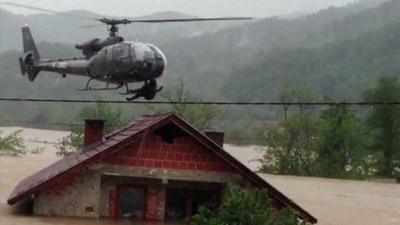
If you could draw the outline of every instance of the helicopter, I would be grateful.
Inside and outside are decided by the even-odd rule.
[[[30,81],[34,81],[41,71],[47,71],[61,74],[64,79],[68,75],[86,76],[88,79],[84,88],[77,90],[82,91],[111,90],[117,90],[124,87],[126,91],[119,93],[122,95],[131,95],[125,100],[130,101],[142,97],[147,100],[152,100],[163,87],[158,86],[157,81],[163,74],[167,65],[167,59],[165,54],[156,46],[149,43],[134,41],[127,41],[122,37],[118,35],[119,25],[125,25],[135,23],[167,23],[209,21],[238,20],[248,20],[252,17],[237,17],[203,18],[155,19],[145,19],[111,18],[104,17],[102,18],[91,18],[108,26],[109,36],[104,39],[95,38],[79,44],[75,44],[75,48],[82,51],[83,57],[75,58],[51,59],[42,59],[37,48],[30,29],[28,25],[22,26],[23,56],[19,58],[19,63],[22,75],[26,75]],[[3,2],[0,4],[47,12],[61,14],[61,12],[15,3]],[[105,83],[105,87],[101,88],[90,86],[93,80],[101,81]],[[132,83],[143,83],[143,87],[132,89],[128,86]]]

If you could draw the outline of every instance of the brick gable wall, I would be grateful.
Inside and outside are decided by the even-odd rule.
[[[188,170],[213,171],[216,172],[234,172],[234,169],[228,164],[192,137],[180,137],[176,138],[173,144],[165,143],[159,135],[149,134],[144,139],[137,141],[126,148],[121,150],[118,152],[101,160],[101,163],[111,165],[121,165],[134,167],[157,168]]]

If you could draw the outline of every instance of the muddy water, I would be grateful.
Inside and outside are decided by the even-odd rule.
[[[312,214],[319,219],[319,225],[400,225],[400,185],[393,183],[364,182],[356,181],[315,178],[286,176],[262,175],[265,179]],[[26,145],[30,148],[44,147],[45,151],[39,155],[28,154],[27,156],[17,158],[13,157],[0,157],[0,225],[118,225],[136,224],[141,225],[156,225],[160,224],[175,225],[180,223],[160,223],[123,220],[93,219],[59,218],[37,217],[14,212],[12,207],[5,204],[7,197],[18,182],[29,175],[47,166],[58,159],[55,155],[54,144],[46,143],[40,141],[55,142],[68,133],[63,132],[29,129],[24,129],[23,135]],[[253,158],[261,157],[261,152],[254,147],[240,148],[228,145],[224,148],[252,169],[256,169],[260,165]],[[0,128],[9,132],[19,128]]]
[[[162,225],[181,225],[184,223],[164,223],[148,221],[144,222],[145,221],[121,220],[115,220],[103,218],[99,219],[92,219],[70,218],[48,217],[30,216],[25,214],[17,213],[13,212],[12,209],[8,205],[2,204],[0,214],[0,224],[3,225]]]

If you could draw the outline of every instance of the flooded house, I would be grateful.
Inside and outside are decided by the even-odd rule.
[[[204,205],[212,209],[217,209],[223,201],[226,184],[237,184],[244,188],[256,188],[265,189],[269,194],[277,210],[290,206],[298,214],[300,219],[314,223],[318,222],[313,216],[240,162],[223,149],[224,134],[219,132],[201,132],[174,113],[147,116],[110,134],[103,135],[103,120],[85,120],[85,127],[84,138],[85,147],[78,152],[61,159],[53,164],[21,181],[8,198],[8,204],[12,205],[22,201],[29,200],[33,202],[33,214],[47,216],[61,216],[98,218],[102,217],[121,218],[130,218],[161,221],[174,220],[182,220],[196,214],[199,206]]]

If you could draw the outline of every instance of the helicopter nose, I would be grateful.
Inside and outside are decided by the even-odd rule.
[[[163,73],[165,68],[166,62],[165,63],[164,59],[159,59],[155,61],[155,69],[154,74],[156,78],[160,77]]]
[[[164,67],[168,66],[167,65],[167,59],[165,55],[160,49],[156,48],[158,52],[161,56],[162,58],[163,63],[164,61]]]
[[[160,58],[159,59],[155,58],[146,58],[144,59],[136,62],[135,65],[134,70],[140,74],[146,80],[159,78],[163,73],[165,68],[165,64],[164,59]]]
[[[166,66],[166,58],[164,54],[160,49],[153,45],[144,43],[134,43],[132,46],[132,61],[134,64],[134,70],[138,73],[145,79],[154,79],[162,76]]]
[[[161,76],[163,73],[167,64],[167,60],[165,55],[160,49],[153,45],[150,45],[150,47],[153,51],[154,55],[154,59],[155,58],[153,62],[154,62],[155,69],[154,73],[156,77],[156,78]]]

